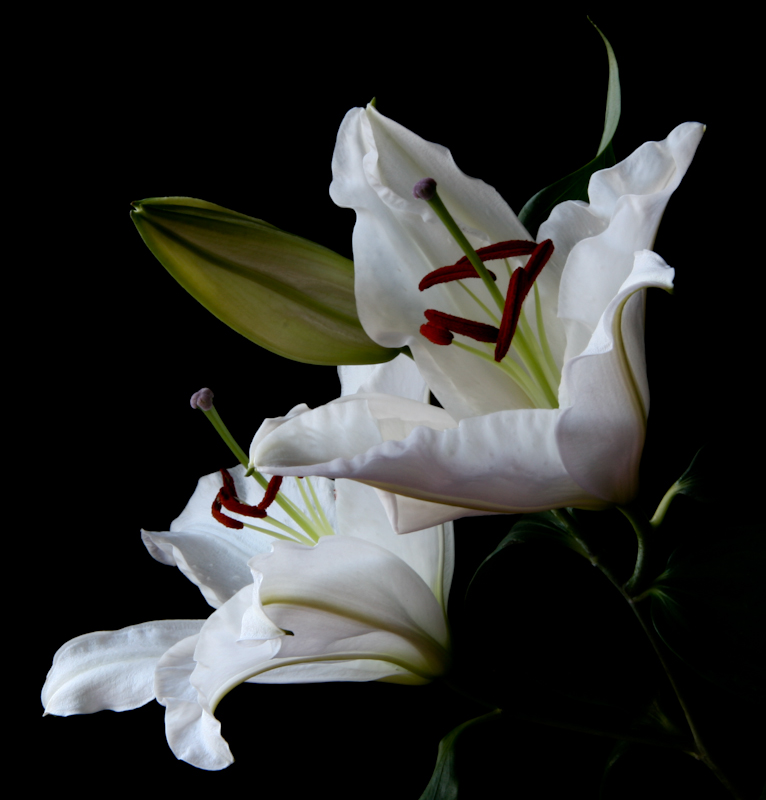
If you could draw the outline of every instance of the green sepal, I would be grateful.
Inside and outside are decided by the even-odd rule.
[[[467,589],[467,593],[483,567],[496,556],[512,545],[534,541],[561,544],[590,559],[590,554],[586,552],[581,542],[574,538],[552,510],[538,513],[527,514],[514,524],[511,530],[497,546],[493,552],[484,559],[476,570]]]
[[[612,147],[612,141],[619,122],[621,107],[621,95],[617,62],[611,45],[595,24],[591,23],[601,37],[606,47],[609,65],[609,74],[604,127],[596,157],[591,161],[579,169],[538,192],[526,203],[519,214],[519,219],[535,239],[539,226],[546,220],[555,206],[567,200],[575,200],[588,201],[588,186],[590,178],[596,171],[612,166],[617,162]]]
[[[435,768],[431,778],[419,800],[456,800],[459,796],[459,778],[456,755],[456,748],[459,738],[464,731],[476,725],[498,719],[501,712],[499,708],[489,713],[462,723],[455,728],[440,741]]]
[[[134,203],[131,217],[146,245],[176,280],[210,312],[246,338],[280,356],[306,363],[325,365],[381,363],[392,359],[400,351],[379,346],[367,336],[359,320],[355,303],[353,263],[333,251],[259,220],[202,200],[183,197],[151,198]]]
[[[742,697],[766,700],[766,682],[760,650],[766,637],[766,596],[762,576],[763,566],[766,561],[766,537],[754,524],[751,529],[721,531],[721,540],[711,547],[701,549],[697,546],[680,547],[671,554],[665,570],[645,594],[650,597],[652,624],[666,646],[704,678]]]

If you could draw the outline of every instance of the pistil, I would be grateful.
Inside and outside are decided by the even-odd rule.
[[[413,195],[417,198],[425,200],[436,214],[456,241],[463,251],[466,257],[484,283],[501,311],[505,303],[503,297],[483,263],[449,212],[436,191],[436,181],[432,178],[424,178],[416,184],[413,190]]]

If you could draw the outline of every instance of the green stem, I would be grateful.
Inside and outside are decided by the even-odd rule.
[[[653,516],[650,521],[651,528],[657,528],[663,521],[669,507],[675,496],[681,492],[682,486],[680,482],[676,481],[665,494],[661,500]]]
[[[214,405],[208,410],[203,410],[203,412],[236,458],[247,470],[249,461],[247,456],[238,444],[224,423]]]
[[[624,595],[651,644],[682,709],[695,744],[695,754],[713,773],[719,781],[730,793],[737,800],[743,800],[742,796],[731,783],[711,757],[701,737],[698,729],[693,719],[689,708],[681,692],[663,651],[662,645],[655,633],[652,624],[645,618],[648,613],[646,605],[638,607],[629,596]]]
[[[616,506],[630,522],[636,534],[637,540],[637,552],[635,565],[633,573],[625,586],[626,593],[630,596],[640,593],[645,589],[649,579],[648,561],[647,557],[649,541],[652,533],[652,528],[644,513],[635,504],[628,506]]]
[[[502,314],[505,303],[504,298],[481,260],[444,204],[437,192],[434,192],[433,197],[427,202],[456,241],[489,291]]]

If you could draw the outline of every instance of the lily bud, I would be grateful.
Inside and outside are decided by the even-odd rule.
[[[355,300],[353,262],[326,248],[259,220],[202,200],[183,197],[151,198],[133,203],[131,217],[148,248],[181,285],[219,319],[250,340],[279,355],[301,362],[326,365],[382,363],[391,359],[400,351],[379,346],[366,334],[359,321]]]

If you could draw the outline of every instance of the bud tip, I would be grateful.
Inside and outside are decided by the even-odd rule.
[[[413,189],[413,196],[419,199],[425,200],[427,201],[432,199],[436,192],[436,181],[432,178],[426,177],[416,183]]]
[[[195,409],[198,408],[204,411],[208,411],[212,408],[214,393],[208,388],[202,388],[193,394],[190,401],[191,407]]]

